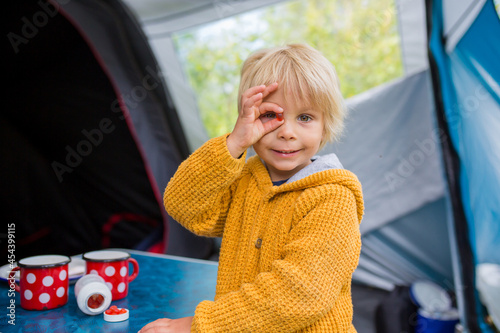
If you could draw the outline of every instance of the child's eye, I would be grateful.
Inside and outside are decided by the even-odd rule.
[[[312,120],[312,118],[308,115],[300,115],[298,118],[299,121],[304,122],[308,122]]]
[[[265,123],[269,121],[271,121],[276,118],[276,114],[273,112],[268,112],[266,113],[261,115],[260,118],[263,123]]]
[[[262,117],[272,119],[276,117],[276,114],[273,112],[268,112],[260,116]]]

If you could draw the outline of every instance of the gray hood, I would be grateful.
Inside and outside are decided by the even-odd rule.
[[[298,172],[290,178],[288,180],[286,183],[290,183],[304,178],[315,173],[331,169],[344,169],[336,154],[332,153],[327,155],[321,156],[314,156],[312,159],[313,162]]]

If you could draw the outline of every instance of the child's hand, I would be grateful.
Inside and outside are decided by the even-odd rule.
[[[279,105],[272,103],[263,103],[263,99],[278,88],[278,82],[267,86],[263,85],[250,88],[242,94],[241,106],[241,110],[233,130],[227,139],[227,146],[229,151],[234,158],[238,158],[244,151],[262,138],[263,136],[279,127],[283,122],[282,117],[262,117],[268,113],[282,114],[283,110]]]
[[[193,317],[183,317],[185,318],[173,319],[168,319],[166,318],[157,320],[148,324],[141,329],[138,333],[149,333],[147,332],[156,333],[160,333],[158,332],[167,333],[171,332],[174,333],[191,332],[191,328]]]

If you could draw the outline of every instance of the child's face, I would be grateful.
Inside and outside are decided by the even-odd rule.
[[[282,89],[279,89],[264,99],[265,103],[274,103],[283,108],[284,123],[278,128],[262,137],[258,142],[253,145],[255,151],[265,162],[269,172],[272,181],[284,180],[289,178],[306,166],[311,163],[311,158],[318,152],[320,144],[323,138],[324,124],[323,113],[319,110],[313,110],[308,105],[300,104],[294,104],[292,96],[285,101]],[[267,121],[275,117],[275,113],[271,113],[261,116],[263,122]]]

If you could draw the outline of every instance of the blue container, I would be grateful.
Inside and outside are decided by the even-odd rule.
[[[457,309],[451,309],[445,312],[429,312],[420,308],[417,315],[417,324],[415,332],[418,333],[455,333],[455,327],[459,322],[459,315]]]

